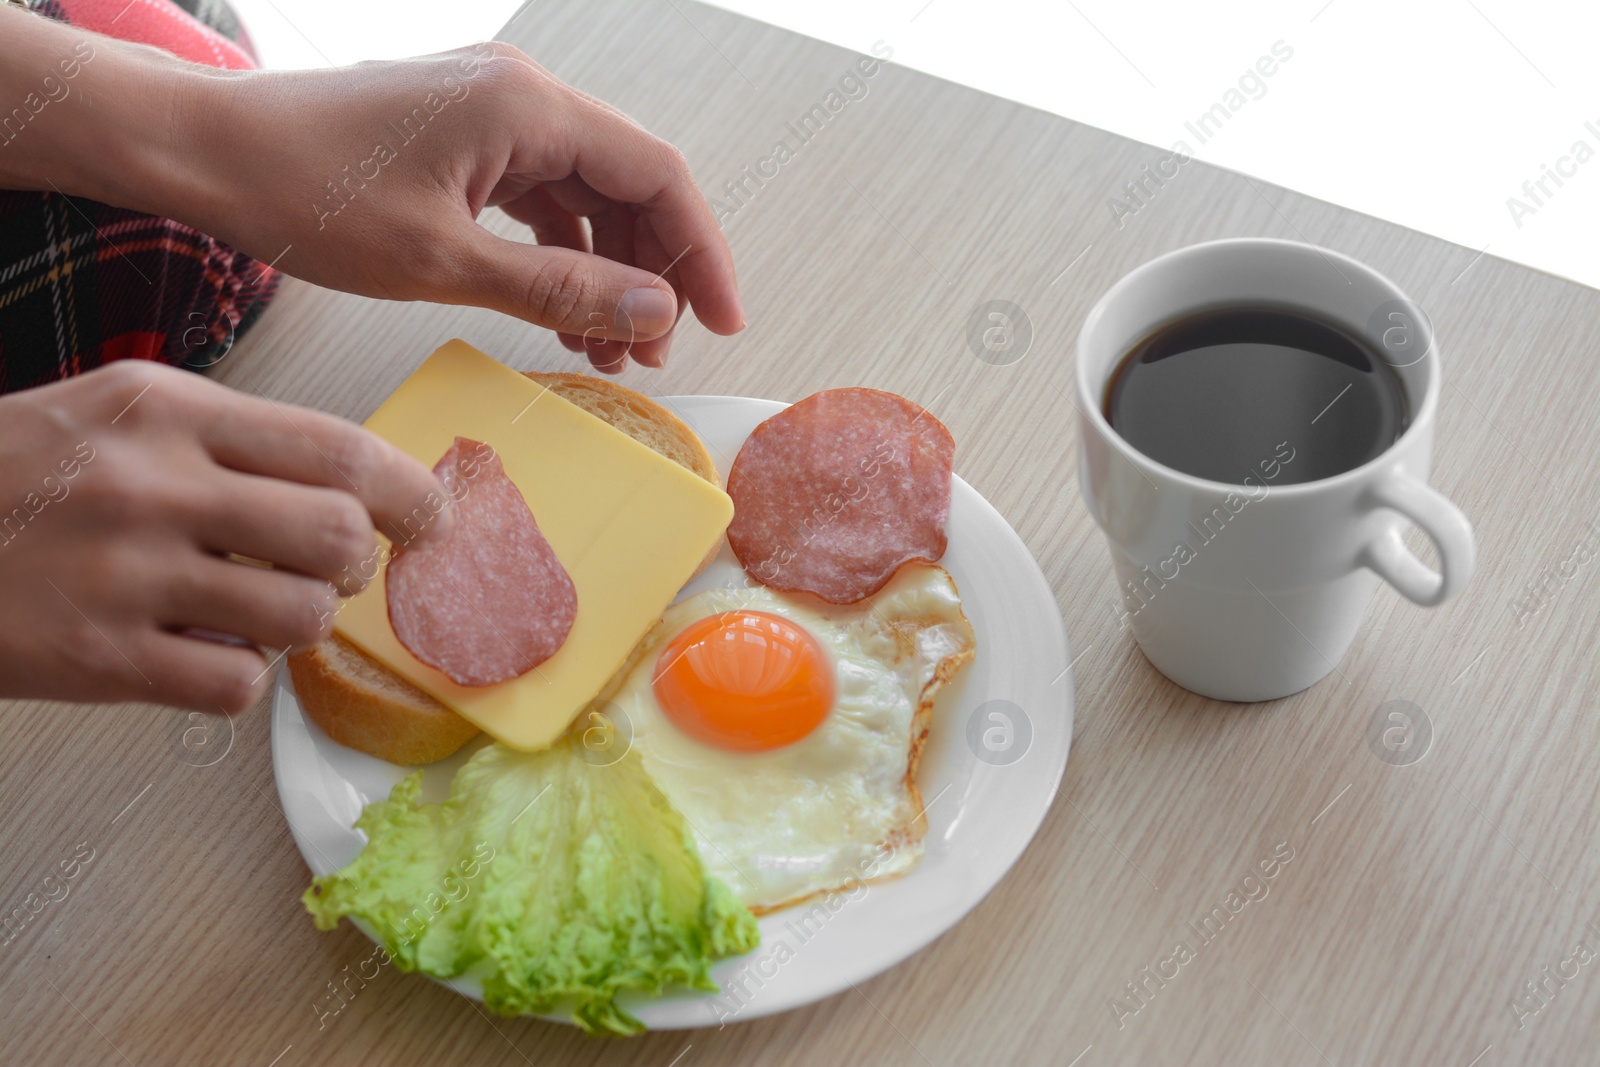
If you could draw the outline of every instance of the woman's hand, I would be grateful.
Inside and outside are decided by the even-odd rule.
[[[0,155],[0,188],[52,190],[176,219],[311,282],[368,296],[486,306],[552,329],[604,370],[621,371],[630,355],[643,365],[659,367],[685,300],[713,333],[734,334],[745,324],[729,249],[681,154],[616,110],[562,83],[511,45],[483,44],[424,58],[315,71],[225,71],[189,64],[152,48],[128,44],[0,5],[0,100],[50,100]],[[492,205],[531,227],[538,246],[493,237],[475,219]]]
[[[587,353],[597,368],[620,372],[629,356],[645,366],[660,366],[684,300],[711,331],[731,335],[744,325],[729,249],[681,154],[621,113],[569,87],[509,45],[483,44],[431,57],[324,71],[209,73],[181,82],[177,113],[190,115],[197,141],[189,157],[212,191],[189,209],[197,227],[289,272],[322,285],[371,296],[486,306],[558,331],[569,348]],[[539,245],[497,238],[475,220],[490,205],[529,225]]]
[[[376,570],[375,523],[396,540],[444,531],[451,520],[443,488],[425,466],[360,427],[327,415],[240,394],[192,373],[142,361],[121,361],[69,380],[0,398],[0,697],[40,697],[84,701],[140,700],[230,713],[253,705],[270,681],[267,658],[253,644],[278,649],[312,644],[328,635],[340,597],[358,591]],[[194,629],[245,639],[229,643],[194,635]],[[228,559],[230,553],[274,564],[271,569]]]

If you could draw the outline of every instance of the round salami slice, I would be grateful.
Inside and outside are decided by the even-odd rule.
[[[444,540],[396,550],[388,563],[385,579],[388,614],[397,639],[419,660],[435,668],[462,686],[488,686],[516,678],[551,657],[563,644],[577,614],[576,591],[570,577],[541,532],[528,505],[490,446],[459,436],[434,468],[456,509],[455,526]]]
[[[937,561],[945,552],[955,443],[947,429],[921,406],[894,394],[866,388],[825,390],[797,403],[755,427],[733,462],[727,487],[736,509],[726,536],[745,570],[760,582],[780,590],[809,592],[833,603],[855,603],[882,589],[901,565],[912,560]]]

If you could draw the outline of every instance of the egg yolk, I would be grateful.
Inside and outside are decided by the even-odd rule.
[[[820,644],[810,633],[784,617],[762,611],[729,611],[702,618],[679,632],[659,655],[652,681],[653,693],[666,716],[686,734],[712,747],[743,752],[770,750],[796,742],[817,728],[831,711],[834,695],[834,673]]]

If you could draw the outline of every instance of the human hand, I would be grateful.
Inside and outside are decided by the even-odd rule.
[[[25,99],[42,85],[62,91],[50,113],[0,153],[0,188],[63,192],[179,220],[301,278],[361,295],[486,306],[559,331],[564,342],[605,370],[621,371],[629,358],[659,367],[685,300],[709,330],[735,334],[744,320],[729,249],[680,152],[607,105],[565,85],[513,47],[490,43],[430,57],[318,71],[223,71],[186,63],[156,49],[116,41],[0,4],[0,99]],[[497,205],[532,229],[539,244],[499,239],[475,222],[484,208]]]
[[[451,522],[443,488],[425,466],[359,427],[328,415],[239,394],[192,373],[131,359],[65,381],[0,398],[0,696],[96,701],[141,700],[230,713],[250,707],[270,682],[267,659],[254,645],[221,643],[185,631],[195,628],[273,648],[305,646],[326,637],[340,596],[357,592],[375,569],[374,523],[403,538],[445,531]],[[271,563],[272,569],[229,560],[229,553]]]
[[[201,229],[297,276],[326,286],[378,297],[486,306],[557,331],[602,370],[621,372],[629,356],[644,366],[661,366],[684,298],[705,326],[723,335],[745,325],[728,247],[681,154],[618,111],[566,85],[511,46],[486,44],[424,58],[322,71],[234,72],[195,79],[177,113],[203,115],[204,141],[188,154],[211,193],[186,206]],[[475,220],[490,205],[531,226],[538,245],[497,238]]]

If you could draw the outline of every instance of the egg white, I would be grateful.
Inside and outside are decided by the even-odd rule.
[[[831,605],[809,596],[779,593],[764,587],[710,589],[671,607],[596,703],[641,755],[649,775],[691,826],[704,864],[753,910],[761,914],[830,891],[905,873],[921,859],[926,822],[915,778],[916,761],[927,732],[934,695],[975,653],[976,641],[949,573],[934,565],[908,564],[877,594],[854,605]],[[813,732],[793,744],[765,752],[741,753],[710,747],[685,734],[667,718],[654,697],[651,682],[661,650],[687,625],[715,613],[739,609],[770,612],[799,624],[819,642],[835,672],[836,694],[833,710]]]

